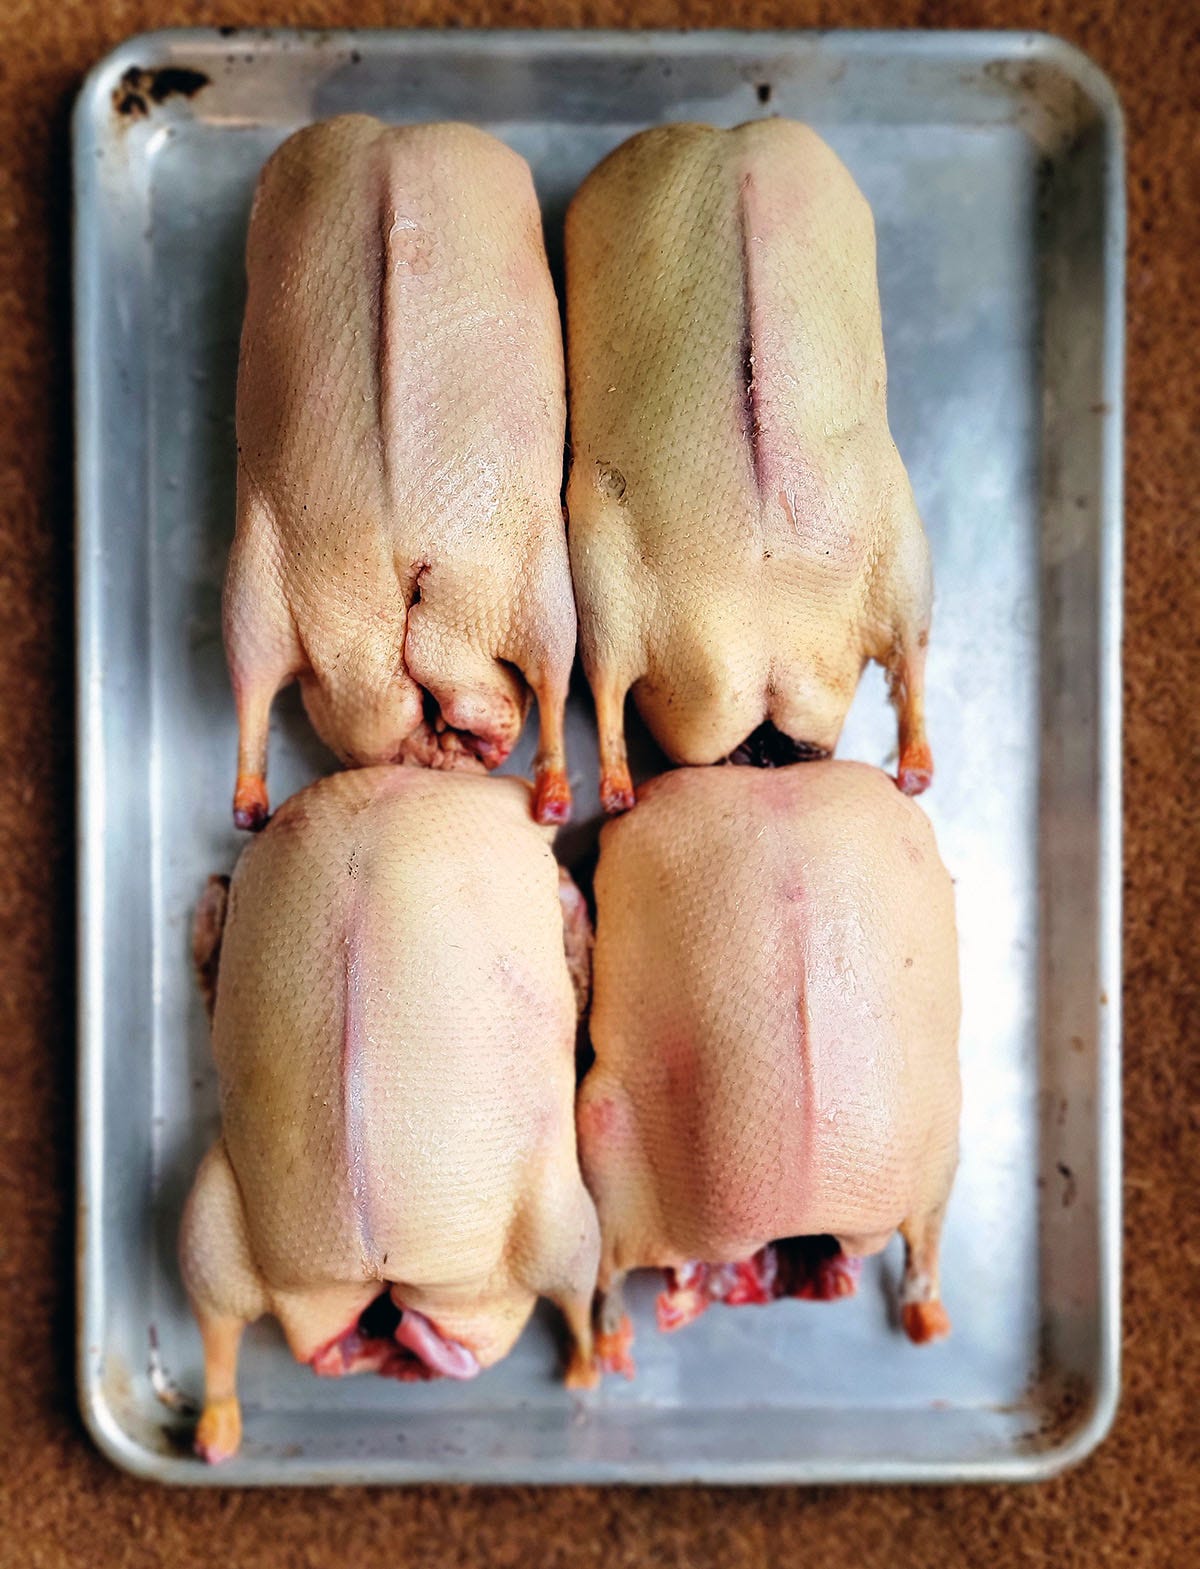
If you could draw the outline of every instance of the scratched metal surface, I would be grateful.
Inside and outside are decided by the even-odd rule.
[[[1121,125],[1107,80],[1055,40],[1016,34],[257,34],[192,31],[134,39],[96,68],[76,113],[81,938],[79,1395],[94,1438],[119,1465],[169,1481],[240,1483],[372,1480],[793,1481],[1038,1476],[1076,1459],[1104,1434],[1116,1400],[1119,1245],[1119,780]],[[556,267],[565,202],[595,160],[645,123],[694,117],[725,125],[775,111],[811,120],[845,157],[876,213],[892,422],[931,536],[938,580],[928,703],[938,780],[926,803],[957,884],[964,989],[962,1162],[945,1235],[943,1286],[956,1329],[945,1345],[911,1348],[892,1322],[899,1245],[868,1265],[856,1300],[712,1312],[678,1336],[654,1333],[650,1281],[635,1292],[639,1377],[574,1397],[556,1383],[553,1323],[539,1315],[507,1362],[469,1385],[320,1380],[292,1363],[272,1323],[250,1330],[241,1363],[247,1437],[240,1457],[215,1472],[189,1457],[184,1400],[201,1389],[200,1350],[179,1282],[173,1243],[185,1189],[217,1123],[214,1075],[188,962],[189,912],[207,873],[230,868],[239,847],[228,816],[236,733],[219,640],[219,586],[233,519],[235,378],[247,206],[263,158],[300,123],[351,109],[400,120],[464,117],[489,127],[532,161]],[[578,689],[569,720],[577,814],[559,849],[575,861],[595,840],[596,752],[589,702]],[[291,693],[278,703],[271,748],[275,800],[330,767]],[[846,730],[842,754],[887,764],[895,738],[880,679],[867,676]]]

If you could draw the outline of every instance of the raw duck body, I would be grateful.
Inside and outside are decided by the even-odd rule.
[[[846,168],[814,132],[793,122],[773,118],[726,131],[689,123],[654,128],[628,140],[593,171],[574,198],[565,222],[572,463],[567,491],[570,545],[583,655],[598,710],[605,805],[615,811],[633,804],[623,733],[628,690],[661,746],[677,762],[704,765],[746,750],[793,758],[833,751],[866,660],[886,666],[900,721],[900,788],[917,794],[933,771],[924,726],[924,668],[932,592],[928,547],[908,480],[887,426],[885,369],[871,211]]]
[[[771,770],[729,767],[676,770],[650,783],[635,810],[604,828],[595,884],[597,917],[591,1032],[596,1060],[581,1089],[578,1112],[581,1161],[601,1221],[602,1358],[621,1366],[625,1341],[618,1288],[626,1271],[647,1265],[674,1271],[659,1313],[664,1328],[689,1320],[711,1300],[766,1301],[777,1295],[836,1297],[853,1291],[853,1260],[880,1250],[898,1227],[908,1246],[902,1299],[904,1327],[915,1341],[934,1338],[950,1328],[939,1298],[937,1257],[942,1217],[956,1167],[960,1095],[957,1049],[959,998],[953,894],[926,816],[877,770],[856,763],[812,762]]]
[[[203,978],[214,982],[213,1047],[221,1085],[222,1135],[203,1162],[186,1208],[180,1241],[184,1278],[204,1339],[207,1393],[196,1446],[211,1461],[230,1455],[241,1439],[234,1370],[243,1325],[268,1312],[279,1319],[295,1358],[326,1374],[371,1369],[399,1376],[470,1376],[506,1355],[542,1294],[559,1304],[575,1339],[570,1378],[590,1376],[590,1314],[599,1244],[594,1208],[579,1175],[574,1124],[576,999],[564,943],[577,969],[586,966],[586,911],[573,888],[561,893],[548,833],[529,817],[529,786],[512,779],[389,767],[338,774],[292,797],[238,860],[224,912],[221,880],[214,879],[197,918],[195,949]],[[388,1287],[400,1321],[373,1330],[359,1318]]]
[[[240,734],[235,818],[242,827],[259,827],[267,814],[266,763],[269,710],[277,689],[297,677],[314,728],[346,765],[406,760],[442,767],[502,763],[518,737],[531,689],[538,698],[541,728],[535,811],[541,821],[562,821],[570,808],[562,736],[563,710],[575,643],[575,615],[560,498],[565,412],[561,330],[530,170],[519,156],[479,129],[453,124],[388,127],[366,116],[345,116],[304,129],[289,138],[266,164],[255,195],[247,245],[248,291],[239,370],[237,528],[226,581],[223,624]]]

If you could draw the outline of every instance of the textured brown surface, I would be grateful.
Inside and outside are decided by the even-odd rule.
[[[7,0],[0,28],[0,692],[0,1266],[0,1566],[335,1565],[386,1560],[397,1565],[723,1565],[1003,1565],[1185,1564],[1200,1538],[1198,1258],[1194,1227],[1200,1176],[1196,1078],[1198,935],[1185,895],[1200,877],[1200,846],[1191,799],[1200,741],[1200,705],[1193,675],[1200,614],[1196,541],[1198,299],[1193,271],[1200,240],[1196,147],[1200,52],[1194,0],[1013,3],[758,0],[515,0],[515,4],[307,0],[273,6],[188,0]],[[83,70],[124,35],[178,22],[429,23],[452,17],[459,24],[1023,25],[1054,30],[1086,47],[1114,78],[1125,102],[1130,140],[1127,698],[1126,1180],[1125,1394],[1113,1436],[1079,1471],[1033,1488],[780,1491],[430,1489],[319,1494],[166,1492],[122,1477],[93,1451],[76,1416],[72,1383],[73,984],[71,615],[67,109]]]

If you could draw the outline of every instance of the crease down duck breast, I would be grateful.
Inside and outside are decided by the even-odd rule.
[[[563,748],[563,711],[575,645],[575,616],[561,503],[565,400],[561,330],[530,170],[522,158],[482,131],[457,123],[393,127],[352,114],[308,127],[289,138],[265,165],[254,200],[246,251],[248,290],[239,366],[237,527],[226,578],[223,631],[240,726],[235,821],[253,829],[266,820],[268,716],[277,689],[296,678],[316,732],[347,766],[404,761],[440,767],[497,767],[516,743],[532,693],[538,701],[541,732],[533,810],[540,821],[565,821],[570,803]]]
[[[831,754],[867,660],[886,667],[899,720],[899,786],[918,794],[933,774],[924,718],[924,672],[932,593],[929,550],[904,467],[889,432],[872,214],[845,166],[814,131],[773,118],[726,131],[695,124],[664,125],[631,138],[594,170],[572,201],[566,224],[567,311],[572,460],[567,491],[570,543],[583,657],[595,699],[602,758],[602,799],[611,812],[633,804],[624,740],[624,708],[629,691],[661,747],[679,764]]]

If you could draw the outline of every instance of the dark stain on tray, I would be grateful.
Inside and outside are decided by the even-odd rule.
[[[124,73],[113,92],[113,106],[117,114],[130,120],[148,116],[152,106],[161,104],[174,95],[190,98],[210,83],[210,77],[205,73],[186,67],[171,66],[148,70],[133,66]]]
[[[1060,1447],[1076,1435],[1094,1404],[1096,1391],[1083,1374],[1056,1365],[1047,1327],[1043,1325],[1040,1333],[1036,1369],[1016,1400],[991,1408],[999,1413],[1025,1416],[1028,1424],[1017,1439],[1018,1448],[1028,1453],[1044,1453]]]

